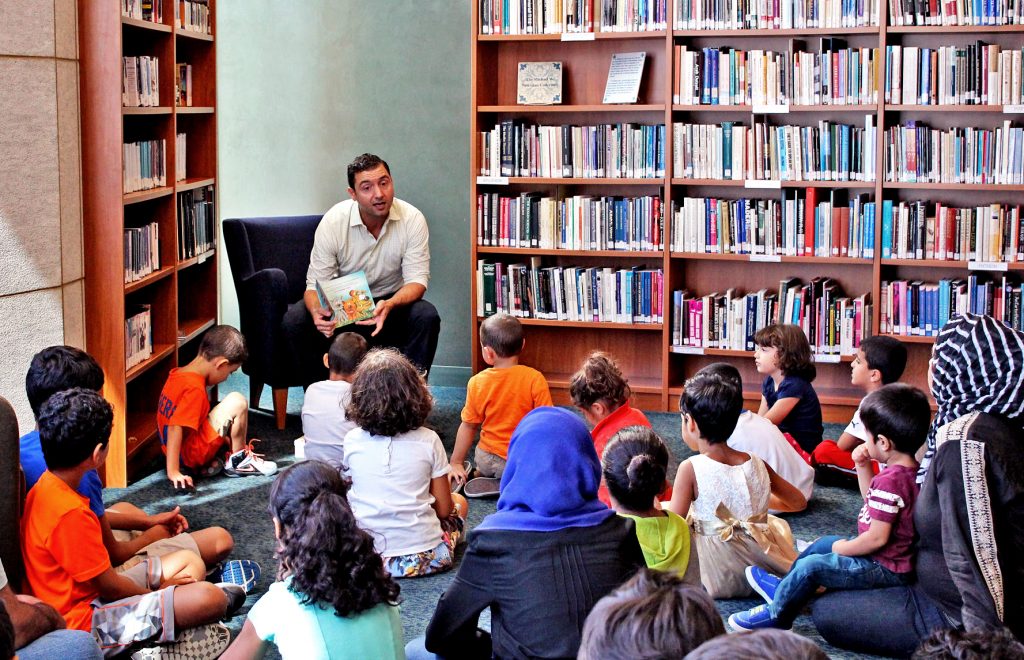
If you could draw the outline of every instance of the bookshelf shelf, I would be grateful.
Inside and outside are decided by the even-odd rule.
[[[149,370],[156,366],[163,360],[170,356],[174,353],[176,346],[172,344],[154,344],[152,356],[136,365],[126,370],[125,377],[126,382],[130,382]]]
[[[884,182],[882,188],[892,190],[938,190],[961,191],[969,191],[973,192],[982,191],[1015,192],[1024,192],[1024,185],[998,184],[969,184],[947,183],[915,183],[893,182]]]
[[[814,36],[855,35],[879,35],[879,27],[839,27],[833,28],[779,29],[710,30],[673,30],[673,37],[710,38],[750,38],[773,37]]]
[[[478,107],[478,112],[483,113],[517,114],[562,113],[612,113],[635,112],[664,112],[664,105],[654,104],[613,105],[593,104],[585,104],[581,105],[483,105]]]
[[[151,441],[155,439],[157,434],[156,419],[156,410],[151,411],[128,413],[126,421],[126,453],[128,458],[132,458],[136,453]]]
[[[490,246],[477,246],[477,252],[481,254],[495,254],[533,256],[597,257],[608,258],[637,259],[661,259],[664,252],[660,250],[654,251],[597,250],[578,250],[500,247]]]
[[[681,186],[735,187],[770,190],[774,188],[780,189],[825,188],[836,188],[874,190],[876,186],[876,182],[852,181],[780,181],[746,180],[695,179],[677,178],[671,179],[672,185]]]
[[[174,31],[175,37],[182,37],[212,43],[214,39],[213,35],[198,32],[175,27]]]
[[[660,332],[664,325],[660,323],[635,323],[591,322],[569,321],[528,318],[519,318],[520,323],[525,326],[533,326],[570,329],[575,328],[580,328],[610,330],[637,330],[651,332]],[[484,319],[477,318],[478,323]]]
[[[878,333],[881,335],[895,338],[901,342],[909,344],[935,344],[935,337],[931,336],[909,335],[903,335],[887,333]]]
[[[956,270],[971,270],[972,262],[964,260],[911,259],[886,258],[879,260],[882,266],[923,267]],[[1005,264],[1008,271],[1019,271],[1024,270],[1024,262],[1009,262]]]
[[[669,346],[670,352],[683,355],[691,354],[697,354],[718,357],[727,357],[752,358],[754,354],[753,351],[704,347],[689,347]],[[815,362],[819,364],[827,364],[839,362],[853,362],[854,355],[827,355],[813,354],[812,356]],[[700,353],[694,353],[695,348]]]
[[[168,115],[171,114],[172,110],[169,106],[158,106],[154,107],[122,107],[122,114],[126,116]]]
[[[929,105],[907,104],[887,104],[884,106],[886,111],[905,112],[930,112],[953,113],[986,113],[1001,114],[1005,111],[1003,105]]]
[[[877,104],[844,104],[840,105],[787,105],[788,112],[781,114],[812,113],[844,113],[848,112],[865,113],[876,113],[878,108]],[[704,104],[690,105],[676,105],[672,106],[672,112],[705,112],[728,113],[753,113],[755,106],[747,105],[708,105]],[[760,115],[772,113],[756,113]]]
[[[1013,33],[1024,34],[1024,25],[999,25],[997,26],[888,26],[885,31],[889,34],[947,34],[951,35],[960,34],[993,33]]]
[[[763,255],[677,252],[673,251],[670,258],[712,261],[735,261],[756,263],[760,265],[776,263],[787,264],[801,263],[806,264],[847,264],[867,266],[871,266],[873,262],[871,259],[843,257],[791,256],[780,255],[769,257]]]
[[[666,36],[666,31],[639,31],[635,32],[605,32],[583,33],[584,37],[579,33],[571,33],[565,38],[560,34],[512,35],[477,34],[476,37],[478,42],[531,42],[554,41],[572,41],[611,40],[660,39],[664,40]]]
[[[174,273],[175,269],[173,266],[166,266],[150,274],[139,280],[124,284],[124,290],[126,294],[135,292],[152,284],[160,281],[168,277]]]
[[[170,195],[175,191],[171,186],[164,186],[148,190],[124,194],[122,201],[124,205],[129,205],[152,200],[162,197]]]
[[[203,332],[213,326],[216,322],[216,318],[209,318],[205,319],[197,319],[182,321],[179,328],[179,333],[177,343],[179,348],[185,344],[192,341],[202,335]]]
[[[508,184],[536,184],[577,185],[620,186],[664,186],[664,178],[588,178],[552,178],[530,177],[508,177]]]
[[[177,269],[179,272],[196,265],[203,264],[208,260],[216,256],[216,250],[211,250],[195,256],[188,259],[182,260],[177,263]]]
[[[176,191],[179,192],[196,189],[209,185],[213,185],[215,182],[215,178],[188,178],[175,184]]]
[[[212,106],[175,106],[174,110],[176,114],[184,115],[186,114],[190,115],[195,114],[214,114],[216,109]]]
[[[164,23],[159,23],[151,21],[121,16],[121,24],[125,26],[139,29],[168,34],[172,32],[172,27]]]

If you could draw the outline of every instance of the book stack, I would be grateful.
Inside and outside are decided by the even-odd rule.
[[[675,174],[687,179],[794,181],[875,181],[876,130],[873,117],[866,114],[864,128],[828,121],[819,121],[816,126],[776,126],[756,121],[751,128],[731,121],[719,125],[675,123],[673,129]]]
[[[600,10],[597,15],[598,22],[597,30],[601,32],[637,32],[665,30],[668,25],[667,14],[669,0],[599,0]]]
[[[187,134],[179,132],[176,136],[176,174],[175,181],[182,181],[187,178],[186,165],[187,161],[186,156]]]
[[[159,92],[159,58],[146,56],[123,57],[122,107],[155,107],[160,105]]]
[[[971,275],[964,279],[948,278],[931,283],[904,280],[882,281],[881,288],[880,332],[902,336],[937,336],[942,327],[953,317],[965,313],[991,316],[1016,329],[1024,328],[1021,284],[1012,277],[1005,275],[992,279],[977,275]]]
[[[728,47],[691,49],[685,45],[675,45],[675,75],[673,97],[674,103],[686,105],[822,105],[872,104],[877,102],[876,64],[879,60],[879,48],[848,48],[842,39],[822,38],[818,53],[799,50],[799,42],[794,42],[791,52],[778,52],[759,50],[744,51]]]
[[[663,249],[662,199],[658,196],[624,197],[577,195],[561,199],[537,193],[523,193],[517,196],[501,195],[497,193],[482,193],[477,196],[477,240],[479,245],[501,247],[582,250],[612,250],[651,251]]]
[[[893,126],[886,131],[887,168],[886,180],[894,182],[967,184],[1024,184],[1024,128],[1014,126],[1006,119],[1000,128],[956,127],[945,129],[935,129],[917,121],[907,122],[905,126]]]
[[[125,348],[126,368],[129,369],[151,357],[153,352],[152,324],[150,304],[132,305],[126,310],[125,331]]]
[[[479,0],[480,20],[480,34],[530,35],[572,33],[613,32],[631,32],[665,30],[667,26],[668,0],[557,0]]]
[[[163,22],[163,4],[162,0],[121,0],[121,12],[124,17],[161,23]]]
[[[897,26],[927,25],[938,26],[991,26],[1017,24],[1024,24],[1024,3],[1016,0],[889,0],[889,8],[890,22]]]
[[[178,259],[183,260],[203,255],[215,248],[216,240],[214,200],[214,187],[210,185],[179,193],[177,232],[178,230]]]
[[[478,316],[487,316],[501,312],[524,318],[567,321],[642,324],[661,324],[663,312],[662,296],[664,279],[661,270],[561,266],[543,267],[535,256],[529,264],[507,264],[478,260],[477,268]]]
[[[886,46],[885,103],[916,105],[981,105],[1020,104],[1024,95],[1024,50],[1003,49],[998,45],[990,45],[980,41],[973,44],[932,48],[901,46]]]
[[[879,0],[863,0],[856,2],[845,0],[675,0],[675,29],[680,30],[795,29],[820,28],[863,27],[879,25]]]
[[[481,134],[481,176],[563,178],[662,178],[665,174],[665,125],[617,124],[583,125],[528,125],[518,121],[508,120]]]
[[[871,258],[874,254],[876,206],[865,193],[848,200],[844,190],[822,191],[812,188],[805,191],[784,190],[780,200],[752,199],[684,198],[674,212],[672,250],[686,253]]]
[[[1021,222],[1021,205],[989,204],[966,208],[957,208],[936,202],[933,213],[927,201],[900,202],[894,207],[893,202],[887,200],[883,205],[882,238],[882,257],[902,259],[931,259],[953,261],[973,261],[995,263],[1024,262],[1024,229]]]
[[[124,232],[124,280],[125,284],[139,280],[160,269],[159,252],[159,226],[155,222],[136,228],[126,228]]]
[[[175,104],[179,107],[191,107],[193,104],[193,90],[192,65],[178,63],[175,69]]]
[[[181,29],[206,34],[211,34],[209,0],[176,0],[174,4],[175,8],[175,22]]]
[[[166,140],[149,140],[123,144],[124,167],[123,172],[123,193],[130,193],[160,187],[166,185]]]

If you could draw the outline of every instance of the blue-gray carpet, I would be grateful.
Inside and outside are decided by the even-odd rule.
[[[108,504],[125,499],[150,512],[181,506],[192,527],[222,526],[231,532],[235,540],[234,557],[255,559],[263,566],[264,576],[255,592],[250,595],[245,606],[228,625],[234,634],[241,628],[248,608],[263,594],[273,578],[275,568],[272,525],[266,510],[270,479],[260,478],[234,479],[219,477],[201,482],[194,494],[176,493],[166,479],[161,465],[155,463],[150,474],[124,489],[107,489],[104,496]],[[811,540],[825,533],[853,534],[856,530],[856,516],[861,505],[860,495],[848,490],[818,486],[807,510],[786,516],[797,539]],[[454,575],[457,566],[450,573],[401,581],[403,629],[407,640],[423,633],[438,599]],[[293,461],[293,439],[302,433],[298,413],[301,408],[302,390],[296,388],[290,393],[288,425],[282,432],[275,429],[271,413],[251,412],[249,435],[263,440],[258,447],[283,467]],[[465,396],[464,388],[432,387],[437,404],[428,424],[439,432],[449,453],[453,445]],[[680,441],[678,414],[648,413],[653,426],[669,446],[675,458],[669,470],[673,474],[678,461],[693,453]],[[794,627],[794,631],[816,640],[832,658],[871,657],[853,654],[825,645],[808,616],[800,616]],[[467,527],[471,529],[496,507],[494,500],[472,500]],[[760,604],[759,600],[719,600],[718,605],[723,616]],[[222,386],[221,393],[236,390],[248,395],[248,379],[236,373]],[[838,437],[841,427],[826,424],[826,437]],[[270,410],[270,394],[265,391],[261,405],[263,410]],[[481,621],[486,628],[490,623],[485,614]],[[279,657],[273,650],[268,657]]]

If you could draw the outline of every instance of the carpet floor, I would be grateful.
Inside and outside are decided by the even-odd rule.
[[[146,475],[125,489],[106,489],[105,496],[108,505],[124,499],[152,513],[180,506],[194,529],[218,525],[230,531],[236,541],[233,557],[255,559],[263,568],[263,577],[258,587],[248,598],[245,606],[228,624],[234,635],[241,629],[246,613],[272,582],[275,570],[273,528],[267,509],[270,479],[259,477],[236,479],[218,477],[202,481],[192,494],[177,493],[166,479],[161,464],[154,463]],[[823,534],[854,534],[861,499],[855,492],[839,488],[818,486],[808,507],[803,513],[786,515],[796,538],[809,541]],[[437,601],[455,574],[458,565],[446,574],[401,581],[401,615],[406,641],[424,633]],[[250,436],[263,440],[257,447],[283,468],[293,462],[293,440],[301,434],[300,412],[302,391],[296,388],[290,393],[287,427],[278,432],[270,412],[250,411]],[[437,403],[427,424],[438,431],[449,453],[453,445],[465,396],[464,388],[431,387]],[[693,453],[681,442],[678,415],[665,413],[647,413],[654,428],[667,443],[673,456],[670,473],[674,473],[676,464]],[[813,639],[833,658],[871,658],[830,647],[819,637],[808,615],[797,618],[793,631]],[[470,530],[495,509],[495,500],[471,500],[467,526]],[[734,612],[760,604],[761,600],[718,600],[717,605],[724,619]],[[222,393],[238,391],[248,396],[248,379],[236,373],[221,388]],[[842,429],[836,425],[826,425],[826,437],[837,437]],[[271,410],[269,392],[265,392],[260,404],[263,411]],[[480,620],[483,627],[489,627],[489,617],[486,611]],[[273,648],[268,657],[279,657]]]

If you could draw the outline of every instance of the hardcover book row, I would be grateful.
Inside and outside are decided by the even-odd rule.
[[[1022,285],[1011,277],[1003,276],[997,279],[988,279],[983,276],[972,275],[965,279],[942,279],[935,283],[901,280],[881,282],[880,332],[901,336],[936,336],[950,318],[965,313],[988,315],[1016,329],[1024,329],[1024,308],[1022,304]]]

